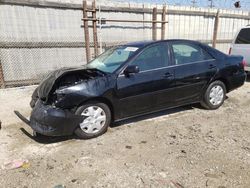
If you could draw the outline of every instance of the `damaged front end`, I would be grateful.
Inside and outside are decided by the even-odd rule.
[[[57,108],[55,108],[50,105],[44,105],[41,100],[38,100],[34,108],[33,109],[29,120],[24,117],[17,111],[15,111],[15,114],[23,121],[31,127],[34,131],[43,135],[51,136],[55,136],[72,135],[74,131],[77,127],[84,119],[86,117],[82,116],[76,115],[71,112],[68,110],[64,110]]]
[[[43,135],[51,136],[55,136],[72,135],[81,122],[85,119],[85,116],[78,115],[74,114],[76,109],[79,104],[97,92],[92,90],[94,87],[87,87],[91,84],[91,80],[95,78],[104,76],[104,74],[95,70],[88,70],[84,68],[70,68],[68,69],[62,69],[55,71],[50,74],[42,81],[38,87],[34,92],[30,104],[33,109],[29,121],[24,117],[17,111],[15,113],[19,118],[31,127],[34,131]],[[95,80],[95,85],[97,82]]]

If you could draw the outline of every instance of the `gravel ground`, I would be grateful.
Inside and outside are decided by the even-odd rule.
[[[12,110],[16,109],[28,116],[30,112],[29,102],[34,86],[21,88],[0,90],[0,118],[2,125],[0,132],[0,167],[5,163],[18,159],[25,159],[29,161],[29,165],[16,169],[8,170],[0,168],[0,183],[1,187],[53,187],[59,185],[67,187],[166,187],[174,188],[191,187],[215,187],[219,188],[230,187],[250,187],[250,82],[248,81],[244,86],[228,94],[228,98],[220,109],[213,111],[204,110],[197,105],[184,107],[166,111],[122,122],[110,128],[105,135],[91,140],[80,140],[74,137],[45,137],[37,139],[30,137],[27,133],[32,133],[31,129],[15,117]]]

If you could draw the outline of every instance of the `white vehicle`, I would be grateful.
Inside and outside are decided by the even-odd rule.
[[[250,25],[247,26],[242,28],[238,31],[238,32],[231,45],[229,52],[230,55],[241,55],[244,57],[245,65],[245,70],[248,72],[250,72]]]

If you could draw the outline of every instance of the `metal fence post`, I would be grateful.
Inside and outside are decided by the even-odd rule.
[[[217,38],[218,28],[219,22],[219,18],[220,14],[219,16],[220,12],[219,14],[219,8],[216,14],[214,25],[213,38],[212,45],[215,49],[216,45]]]
[[[83,3],[83,15],[84,27],[85,41],[86,57],[87,63],[89,63],[90,59],[90,49],[89,34],[88,20],[87,7],[87,2],[84,0]]]
[[[5,88],[5,84],[3,71],[1,61],[0,62],[0,88]]]
[[[97,25],[96,21],[97,23],[96,14],[96,4],[95,0],[94,0],[92,4],[93,14],[92,12],[93,22],[93,33],[94,49],[95,57],[97,57],[99,53],[98,46],[97,30]]]
[[[100,53],[104,52],[103,51],[102,38],[102,25],[101,21],[102,23],[101,16],[101,7],[99,3],[99,9],[98,7],[99,11],[98,10],[99,14],[99,39],[100,49]]]
[[[157,18],[157,8],[155,8],[157,7],[153,8],[152,23],[152,40],[157,40],[157,22],[156,24]]]
[[[164,5],[163,8],[162,17],[161,32],[161,39],[164,40],[165,38],[166,22],[165,24],[166,18],[166,5]]]

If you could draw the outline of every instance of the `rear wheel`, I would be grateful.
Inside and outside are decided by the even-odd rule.
[[[77,115],[81,115],[86,117],[79,125],[79,127],[75,130],[75,134],[80,138],[84,139],[88,139],[96,137],[101,135],[105,133],[107,130],[111,122],[111,113],[109,108],[106,104],[98,102],[90,102],[83,105],[77,109],[76,113]]]
[[[207,109],[218,109],[224,102],[226,95],[226,88],[224,83],[218,80],[211,83],[208,87],[203,97],[203,99],[201,103],[202,106]]]

